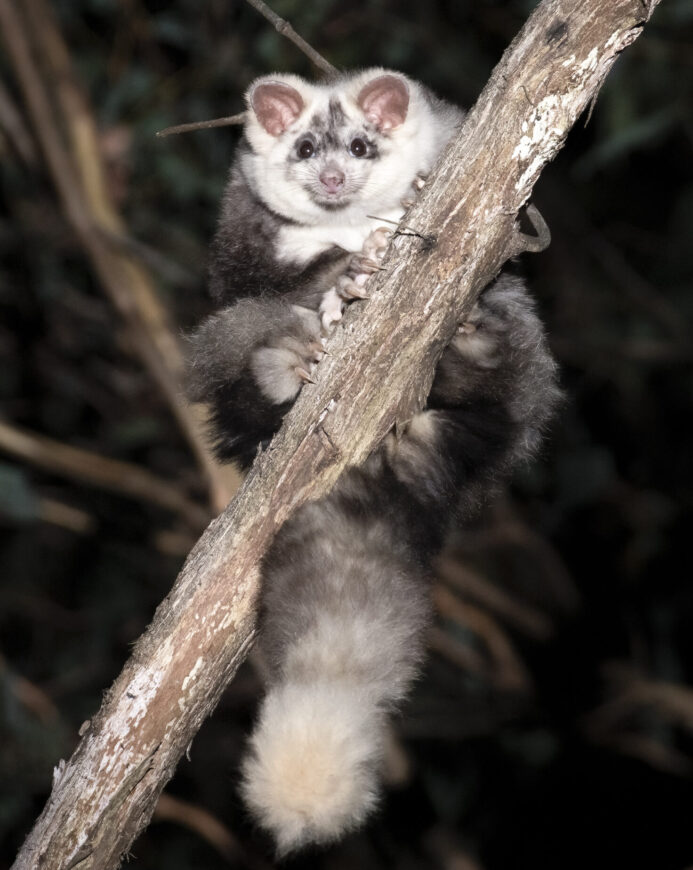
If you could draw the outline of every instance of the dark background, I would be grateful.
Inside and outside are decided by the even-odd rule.
[[[693,865],[693,658],[691,562],[693,377],[691,255],[693,244],[693,1],[664,0],[644,34],[615,65],[586,125],[579,121],[555,164],[546,168],[533,197],[554,232],[552,246],[524,263],[560,364],[567,397],[540,462],[521,474],[473,530],[460,530],[441,569],[440,617],[427,670],[397,724],[399,757],[388,766],[393,785],[371,824],[339,845],[289,863],[296,867],[478,870],[604,868],[680,870]],[[85,482],[56,464],[54,447],[44,448],[46,467],[21,459],[4,436],[0,466],[0,866],[8,866],[47,797],[53,765],[73,751],[81,722],[92,715],[175,576],[189,544],[200,530],[188,514]],[[230,0],[61,0],[52,5],[77,78],[97,123],[110,196],[126,220],[130,256],[144,261],[178,330],[189,328],[208,308],[204,293],[205,254],[237,132],[232,127],[157,140],[153,133],[167,125],[240,112],[242,93],[255,76],[277,69],[313,76],[310,63],[247,4]],[[207,508],[201,474],[160,391],[134,351],[127,327],[109,300],[61,206],[7,51],[0,55],[0,422],[144,468]],[[337,67],[380,65],[401,69],[452,100],[469,106],[534,4],[526,1],[274,0],[273,7]],[[132,849],[131,862],[147,870],[272,866],[268,844],[246,819],[236,792],[238,758],[258,700],[259,682],[250,666],[243,667],[166,791],[173,797]],[[194,811],[204,810],[227,827],[220,832]]]

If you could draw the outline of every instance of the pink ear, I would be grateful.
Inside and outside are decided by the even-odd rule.
[[[251,107],[263,128],[271,135],[277,137],[287,129],[301,113],[304,107],[304,102],[299,92],[291,86],[278,82],[269,82],[259,84],[253,89],[250,98]]]
[[[358,96],[357,101],[366,118],[377,126],[379,130],[386,131],[399,127],[406,119],[409,101],[409,90],[405,81],[397,76],[386,74],[375,78],[362,88]]]

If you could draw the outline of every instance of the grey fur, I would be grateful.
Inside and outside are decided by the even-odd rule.
[[[244,766],[243,794],[260,823],[272,832],[281,852],[334,839],[360,824],[377,803],[386,718],[406,694],[422,660],[424,631],[430,617],[428,580],[431,560],[441,549],[451,517],[470,517],[518,463],[533,457],[560,395],[556,372],[534,305],[521,279],[504,273],[483,292],[469,320],[442,355],[425,410],[413,419],[400,437],[390,435],[362,468],[347,471],[327,498],[304,506],[281,528],[264,561],[260,649],[267,668],[268,687]],[[353,263],[353,253],[335,243],[301,263],[279,259],[279,238],[294,226],[291,216],[277,214],[261,196],[257,173],[263,162],[251,148],[275,148],[264,133],[251,130],[241,147],[224,200],[219,229],[212,250],[211,287],[222,309],[208,318],[190,338],[190,391],[194,400],[210,402],[219,455],[248,462],[278,427],[294,396],[296,367],[309,359],[319,334],[318,310],[324,295]],[[369,72],[341,78],[321,98],[325,111],[285,133],[286,172],[294,172],[293,141],[308,127],[324,149],[344,148],[343,130],[356,87],[368,80]],[[462,114],[408,79],[413,116],[427,119],[417,135],[440,151]],[[380,134],[363,122],[365,134],[378,138],[372,166],[396,166],[395,137]],[[325,206],[307,229],[333,226],[334,213]],[[420,167],[410,159],[401,169],[410,184]],[[287,76],[309,101],[314,87]],[[396,205],[384,192],[383,211]],[[371,229],[364,206],[364,239]]]

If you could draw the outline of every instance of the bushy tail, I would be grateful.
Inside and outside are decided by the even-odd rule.
[[[280,531],[264,564],[265,589],[260,647],[267,669],[268,687],[243,767],[243,797],[259,823],[273,835],[280,853],[284,854],[310,843],[328,843],[361,824],[377,803],[388,715],[405,695],[418,671],[430,609],[428,583],[398,536],[380,501],[369,501],[378,488],[361,470],[351,470],[327,499],[304,506]]]
[[[261,824],[274,835],[280,855],[312,842],[329,842],[361,824],[377,802],[379,769],[384,737],[385,715],[360,686],[320,682],[305,684],[286,683],[272,688],[264,699],[257,725],[250,742],[250,752],[245,761],[243,791],[245,800]]]

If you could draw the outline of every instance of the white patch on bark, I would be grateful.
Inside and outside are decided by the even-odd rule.
[[[197,675],[202,666],[204,662],[203,657],[198,657],[190,672],[183,681],[182,686],[182,690],[185,692],[187,689],[189,683],[197,679]]]
[[[430,313],[431,307],[435,302],[437,296],[441,289],[441,285],[437,284],[424,308],[424,312],[427,317]]]
[[[553,95],[549,95],[541,100],[535,108],[530,119],[522,124],[523,135],[513,152],[512,157],[520,162],[528,162],[515,186],[518,192],[524,190],[531,182],[551,156],[556,143],[560,140],[564,133],[563,127],[558,125],[557,120],[565,115],[560,97]]]

